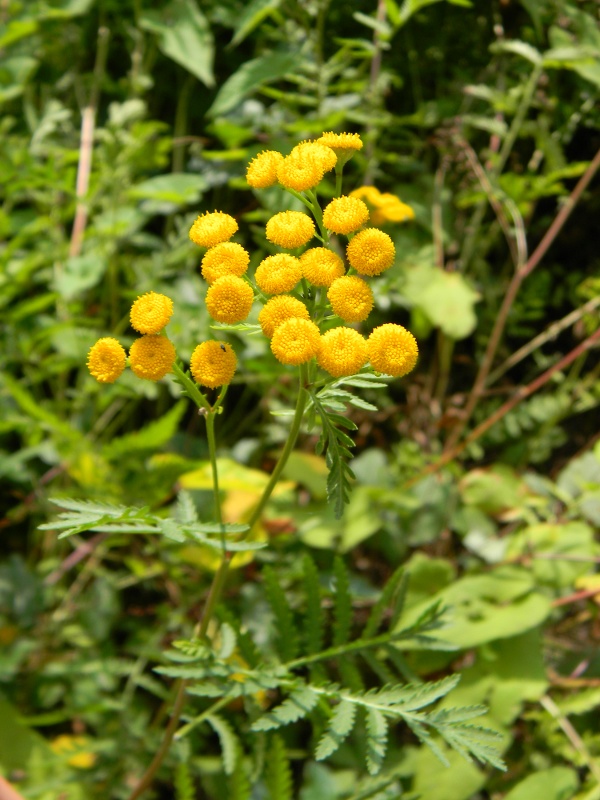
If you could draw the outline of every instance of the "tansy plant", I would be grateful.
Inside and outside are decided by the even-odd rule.
[[[297,369],[299,381],[296,405],[287,440],[265,489],[246,524],[225,524],[222,519],[214,424],[238,365],[235,352],[229,342],[215,339],[198,344],[185,371],[165,330],[174,311],[170,298],[152,291],[138,298],[131,307],[130,324],[140,334],[127,353],[115,338],[102,338],[91,348],[87,362],[92,375],[103,384],[117,380],[127,365],[139,378],[156,381],[171,373],[205,418],[214,492],[215,520],[200,521],[188,495],[182,494],[175,519],[156,516],[147,510],[59,500],[65,511],[58,522],[44,527],[63,528],[62,537],[85,530],[159,533],[174,541],[206,544],[220,554],[220,562],[193,638],[179,643],[168,657],[178,663],[158,671],[177,679],[176,699],[160,750],[130,798],[138,797],[149,787],[175,736],[182,737],[204,722],[213,727],[223,742],[226,773],[249,775],[249,755],[239,737],[243,731],[269,738],[276,758],[287,759],[276,730],[308,716],[314,727],[317,759],[332,756],[358,723],[366,742],[366,767],[372,775],[381,769],[386,751],[388,725],[402,720],[445,761],[432,733],[465,756],[502,766],[493,745],[495,734],[469,723],[483,708],[425,710],[456,686],[455,675],[435,683],[406,684],[402,681],[366,691],[349,670],[335,665],[359,654],[370,659],[382,648],[399,655],[403,647],[440,645],[430,634],[439,624],[440,610],[435,607],[409,628],[402,625],[402,602],[406,576],[397,569],[357,640],[350,641],[351,602],[347,574],[340,560],[335,567],[334,614],[328,623],[320,607],[321,588],[315,565],[308,556],[303,564],[306,611],[292,610],[272,571],[264,571],[265,592],[279,627],[278,656],[261,654],[235,617],[218,610],[233,553],[263,547],[251,535],[293,449],[303,421],[308,429],[320,425],[317,453],[324,453],[329,471],[327,490],[338,517],[348,499],[353,476],[350,468],[353,422],[344,414],[348,405],[370,410],[377,409],[349,389],[385,387],[381,377],[401,378],[416,366],[418,351],[414,336],[401,325],[387,323],[374,328],[366,338],[355,326],[366,322],[374,304],[372,281],[394,265],[396,254],[390,234],[371,224],[410,220],[413,212],[397,198],[365,186],[349,195],[342,195],[343,166],[362,145],[359,135],[324,133],[318,140],[298,143],[286,157],[275,151],[262,151],[247,167],[247,182],[257,190],[279,184],[300,201],[307,211],[281,211],[266,223],[266,239],[280,251],[264,258],[250,278],[247,273],[251,255],[232,239],[239,227],[234,217],[219,210],[198,216],[188,233],[193,243],[204,250],[200,269],[208,285],[205,302],[217,330],[244,330],[268,337],[272,354],[281,364]],[[187,694],[208,698],[199,714],[179,725]],[[246,716],[233,726],[221,713],[240,696],[246,703]],[[336,195],[322,207],[318,194],[323,177],[334,170]],[[245,323],[255,303],[261,304],[257,325]],[[297,626],[303,614],[306,634],[298,634]],[[325,646],[327,626],[331,626],[331,646]],[[386,607],[392,610],[382,632]],[[394,675],[387,667],[379,675]]]

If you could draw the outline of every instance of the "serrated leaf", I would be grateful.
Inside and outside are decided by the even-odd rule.
[[[378,630],[385,612],[389,605],[393,604],[397,596],[403,596],[408,582],[408,576],[405,571],[404,566],[399,566],[388,580],[381,594],[373,608],[362,634],[362,638],[368,638],[374,635]]]
[[[226,775],[232,775],[235,769],[237,754],[241,749],[241,745],[231,725],[224,719],[218,715],[214,714],[206,715],[206,720],[217,734],[219,738],[222,750],[224,771]]]
[[[328,727],[322,736],[315,752],[315,756],[316,760],[322,760],[327,758],[336,751],[351,732],[356,718],[356,705],[346,700],[342,700],[335,708],[329,721]]]
[[[309,714],[316,705],[318,701],[318,695],[310,686],[301,686],[290,694],[285,701],[255,721],[250,728],[255,731],[266,731],[276,729],[283,726],[304,718]]]
[[[277,645],[280,656],[283,661],[290,661],[297,655],[299,647],[299,640],[293,615],[282,588],[273,571],[267,567],[263,572],[265,591],[276,620],[277,638]]]
[[[338,555],[334,563],[334,569],[333,573],[334,581],[334,607],[333,630],[333,646],[337,647],[347,642],[349,638],[352,621],[352,597],[350,591],[348,573],[343,561]]]
[[[269,750],[265,777],[265,781],[269,794],[270,800],[293,800],[293,786],[291,770],[284,742],[279,736],[276,735],[271,737],[269,744]]]
[[[367,768],[370,774],[377,774],[381,768],[387,749],[387,736],[388,724],[384,715],[379,711],[369,707],[366,711],[367,743],[366,758]]]

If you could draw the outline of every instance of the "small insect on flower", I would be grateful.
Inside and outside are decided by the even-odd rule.
[[[221,343],[220,345],[220,349],[224,352],[227,352],[227,349],[224,344]]]
[[[190,361],[190,370],[196,383],[211,388],[216,388],[230,383],[235,373],[237,363],[237,359],[232,347],[216,341],[212,340],[199,344],[193,352]]]

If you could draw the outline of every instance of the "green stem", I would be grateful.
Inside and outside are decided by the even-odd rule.
[[[312,204],[312,211],[319,228],[324,245],[327,244],[329,240],[329,235],[327,230],[323,224],[323,213],[316,195],[316,193],[311,190],[307,190],[307,195]]]
[[[280,455],[269,481],[261,497],[248,522],[250,529],[248,536],[251,533],[252,529],[260,517],[271,495],[295,444],[300,428],[307,400],[306,384],[307,370],[307,366],[304,364],[300,366],[300,384],[295,412],[290,431],[284,448]]]
[[[335,197],[338,198],[341,196],[342,190],[343,168],[343,165],[339,166],[339,162],[335,169],[336,180],[335,193]]]
[[[173,373],[174,373],[184,387],[188,395],[196,404],[199,410],[207,409],[207,410],[211,409],[210,403],[198,387],[192,380],[181,368],[177,362],[175,362],[172,368]]]

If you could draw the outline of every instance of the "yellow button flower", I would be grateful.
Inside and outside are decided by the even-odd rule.
[[[311,218],[307,215],[301,212],[291,211],[284,211],[275,215],[267,222],[266,229],[266,236],[268,240],[277,245],[289,249],[299,247],[307,243],[315,235],[315,227]]]
[[[316,187],[322,179],[325,172],[333,168],[337,161],[337,157],[331,149],[315,142],[307,141],[300,143],[293,148],[291,152],[278,166],[277,175],[279,181],[284,187],[300,191],[304,191]]]
[[[217,279],[226,275],[235,275],[239,277],[246,273],[250,258],[249,253],[240,245],[234,242],[223,242],[209,249],[205,254],[202,260],[201,265],[202,274],[206,281],[211,285]]]
[[[374,329],[368,339],[367,344],[369,360],[373,369],[379,372],[396,377],[404,376],[412,370],[416,364],[418,357],[418,346],[415,338],[410,332],[400,325],[388,323]]]
[[[329,289],[327,296],[331,304],[333,312],[343,320],[350,323],[365,321],[373,307],[374,302],[372,290],[365,281],[356,276],[344,276],[335,280]]]
[[[91,348],[88,354],[87,365],[92,376],[100,383],[113,383],[122,373],[126,365],[126,353],[124,349],[115,338],[107,337],[98,340]]]
[[[228,241],[238,229],[238,225],[235,219],[231,216],[223,212],[216,211],[212,213],[208,212],[197,217],[192,226],[189,233],[189,238],[197,245],[203,247],[210,248],[222,242]]]
[[[133,304],[130,313],[130,319],[132,327],[141,334],[155,334],[160,332],[168,323],[173,312],[173,303],[171,299],[165,295],[153,292],[149,292],[139,297]]]
[[[250,163],[247,169],[246,175],[246,179],[249,185],[254,188],[266,188],[273,185],[277,182],[277,168],[283,160],[283,155],[276,151],[266,150],[257,155]]]
[[[347,246],[347,256],[350,264],[360,274],[371,276],[379,275],[394,263],[395,255],[395,249],[391,236],[376,228],[368,228],[355,235]]]
[[[380,195],[378,206],[372,213],[371,220],[374,225],[380,225],[389,222],[399,223],[411,220],[416,217],[412,208],[403,202],[395,195],[388,193],[384,193]]]
[[[61,734],[53,740],[50,744],[51,749],[58,754],[66,757],[66,763],[71,766],[77,769],[88,769],[94,766],[97,759],[96,754],[90,750],[91,741],[89,738],[81,736],[74,736],[67,734]]]
[[[289,295],[279,295],[269,299],[257,317],[265,336],[271,338],[276,328],[283,322],[288,319],[293,318],[309,319],[309,313],[307,307],[299,300]]]
[[[317,357],[318,364],[330,374],[336,378],[355,374],[364,366],[368,359],[367,344],[364,338],[354,329],[347,327],[337,327],[328,331],[321,337],[319,351]]]
[[[282,253],[266,257],[258,266],[255,272],[255,280],[260,290],[266,294],[280,294],[292,291],[302,277],[302,273],[299,259],[288,254]]]
[[[300,258],[300,264],[303,276],[311,283],[315,286],[329,287],[334,280],[344,275],[345,270],[343,261],[338,255],[328,248],[320,247],[307,249]]]
[[[154,381],[162,379],[171,369],[176,357],[175,348],[169,339],[164,336],[154,335],[146,335],[135,340],[131,346],[129,356],[129,363],[132,370],[137,377]]]
[[[343,133],[337,134],[333,132],[324,132],[317,140],[318,143],[325,145],[333,149],[334,151],[343,150],[357,151],[362,149],[363,143],[359,135],[355,133]]]
[[[292,318],[283,322],[275,329],[271,342],[271,349],[276,358],[282,363],[288,365],[299,365],[307,362],[316,355],[319,349],[320,333],[318,326],[314,323],[308,320],[296,318]]]
[[[370,185],[366,185],[357,188],[351,192],[349,196],[361,199],[365,201],[374,208],[377,207],[381,197],[381,194],[375,186]]]
[[[216,280],[208,289],[205,300],[208,311],[211,317],[219,322],[232,324],[244,321],[250,312],[254,298],[254,293],[251,286],[240,277],[233,275],[226,275]]]
[[[369,213],[367,205],[361,200],[355,197],[343,196],[333,200],[328,204],[323,213],[323,223],[325,227],[337,234],[347,234],[356,230],[369,219]]]
[[[227,343],[211,340],[200,344],[193,351],[190,362],[190,369],[194,379],[198,384],[212,388],[230,384],[236,370],[237,359],[232,347]]]

